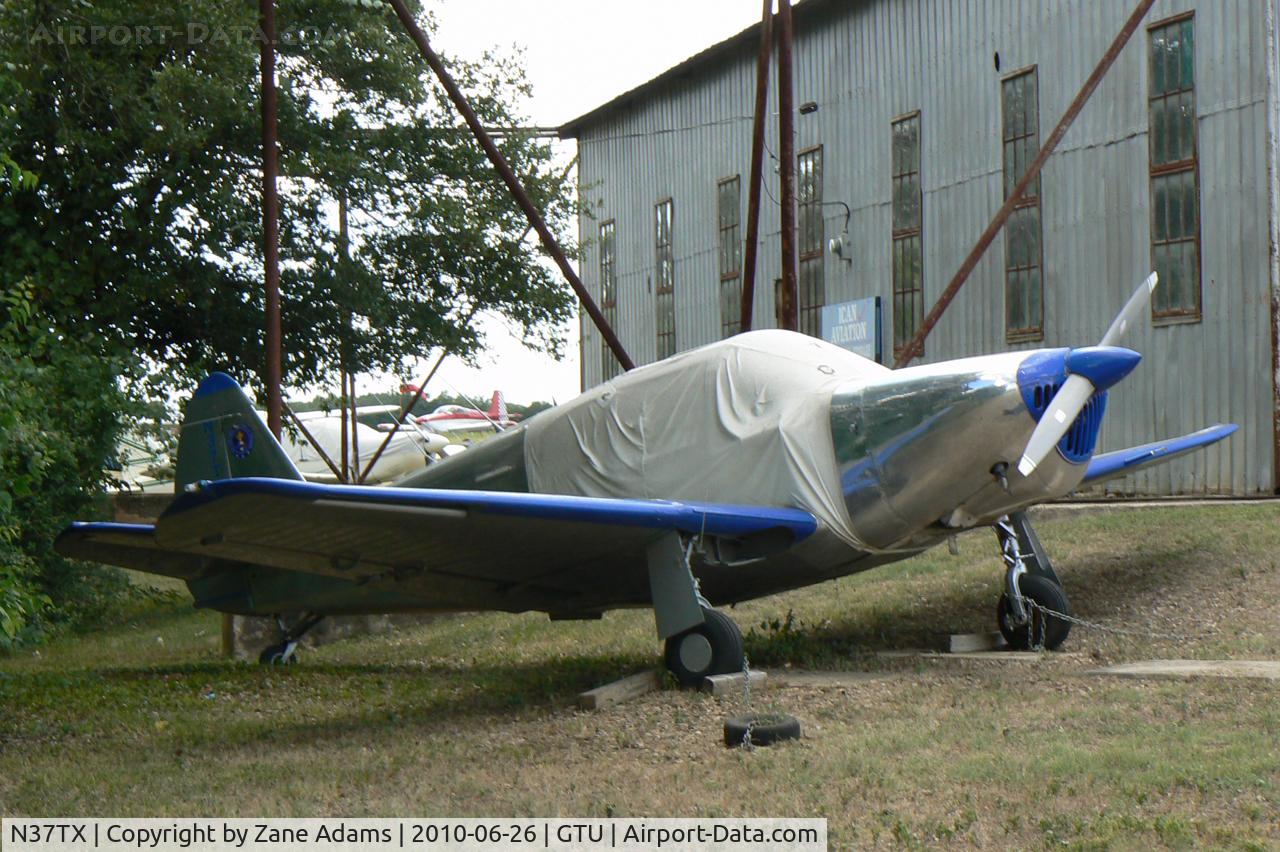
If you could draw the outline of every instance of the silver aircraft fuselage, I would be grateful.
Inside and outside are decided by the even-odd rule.
[[[857,544],[820,524],[817,533],[796,546],[729,565],[703,550],[694,553],[694,568],[709,599],[717,603],[733,602],[800,587],[911,557],[961,531],[991,523],[1002,515],[1070,493],[1083,479],[1105,405],[1105,393],[1098,394],[1053,454],[1027,478],[1017,473],[1014,465],[1058,385],[1066,378],[1065,349],[1047,349],[970,358],[860,376],[838,386],[825,405],[834,453],[828,462],[838,469],[844,507]],[[401,482],[406,487],[532,492],[525,460],[525,423]],[[678,461],[691,483],[708,473],[708,461],[693,445]],[[621,595],[592,602],[599,609],[649,605],[641,596]],[[632,384],[626,374],[586,394],[628,394]],[[716,459],[715,465],[755,463],[745,450],[742,459]],[[536,418],[563,416],[556,408]]]

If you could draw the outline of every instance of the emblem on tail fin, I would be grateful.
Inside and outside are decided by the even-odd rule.
[[[238,422],[230,430],[227,441],[229,450],[236,459],[246,459],[252,451],[254,441],[252,431],[248,426]]]

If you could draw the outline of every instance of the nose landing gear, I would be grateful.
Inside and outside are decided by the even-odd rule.
[[[1000,632],[1010,647],[1018,650],[1037,649],[1057,650],[1067,640],[1072,624],[1057,615],[1071,615],[1068,601],[1049,559],[1024,513],[1019,512],[999,518],[994,527],[1006,567],[1005,588],[997,607],[997,619]]]

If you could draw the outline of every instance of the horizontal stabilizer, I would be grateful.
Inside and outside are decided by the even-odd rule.
[[[60,534],[55,543],[55,551],[66,557],[108,564],[181,579],[187,579],[199,573],[206,562],[201,556],[163,550],[155,540],[155,527],[150,524],[131,524],[107,522],[78,522],[70,525]]]
[[[1237,424],[1219,424],[1187,435],[1166,441],[1155,442],[1095,456],[1090,462],[1082,485],[1088,485],[1120,477],[1144,468],[1169,461],[1175,458],[1210,445],[1224,439],[1238,430]]]

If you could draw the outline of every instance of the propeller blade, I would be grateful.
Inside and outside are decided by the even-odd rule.
[[[1117,316],[1101,340],[1098,346],[1109,346],[1116,345],[1130,327],[1146,309],[1150,301],[1152,293],[1159,282],[1159,278],[1157,272],[1152,272],[1147,278],[1134,292],[1122,310]]]
[[[1082,375],[1074,374],[1069,376],[1055,395],[1039,421],[1028,442],[1018,466],[1019,473],[1028,477],[1057,445],[1095,391],[1094,384]]]

